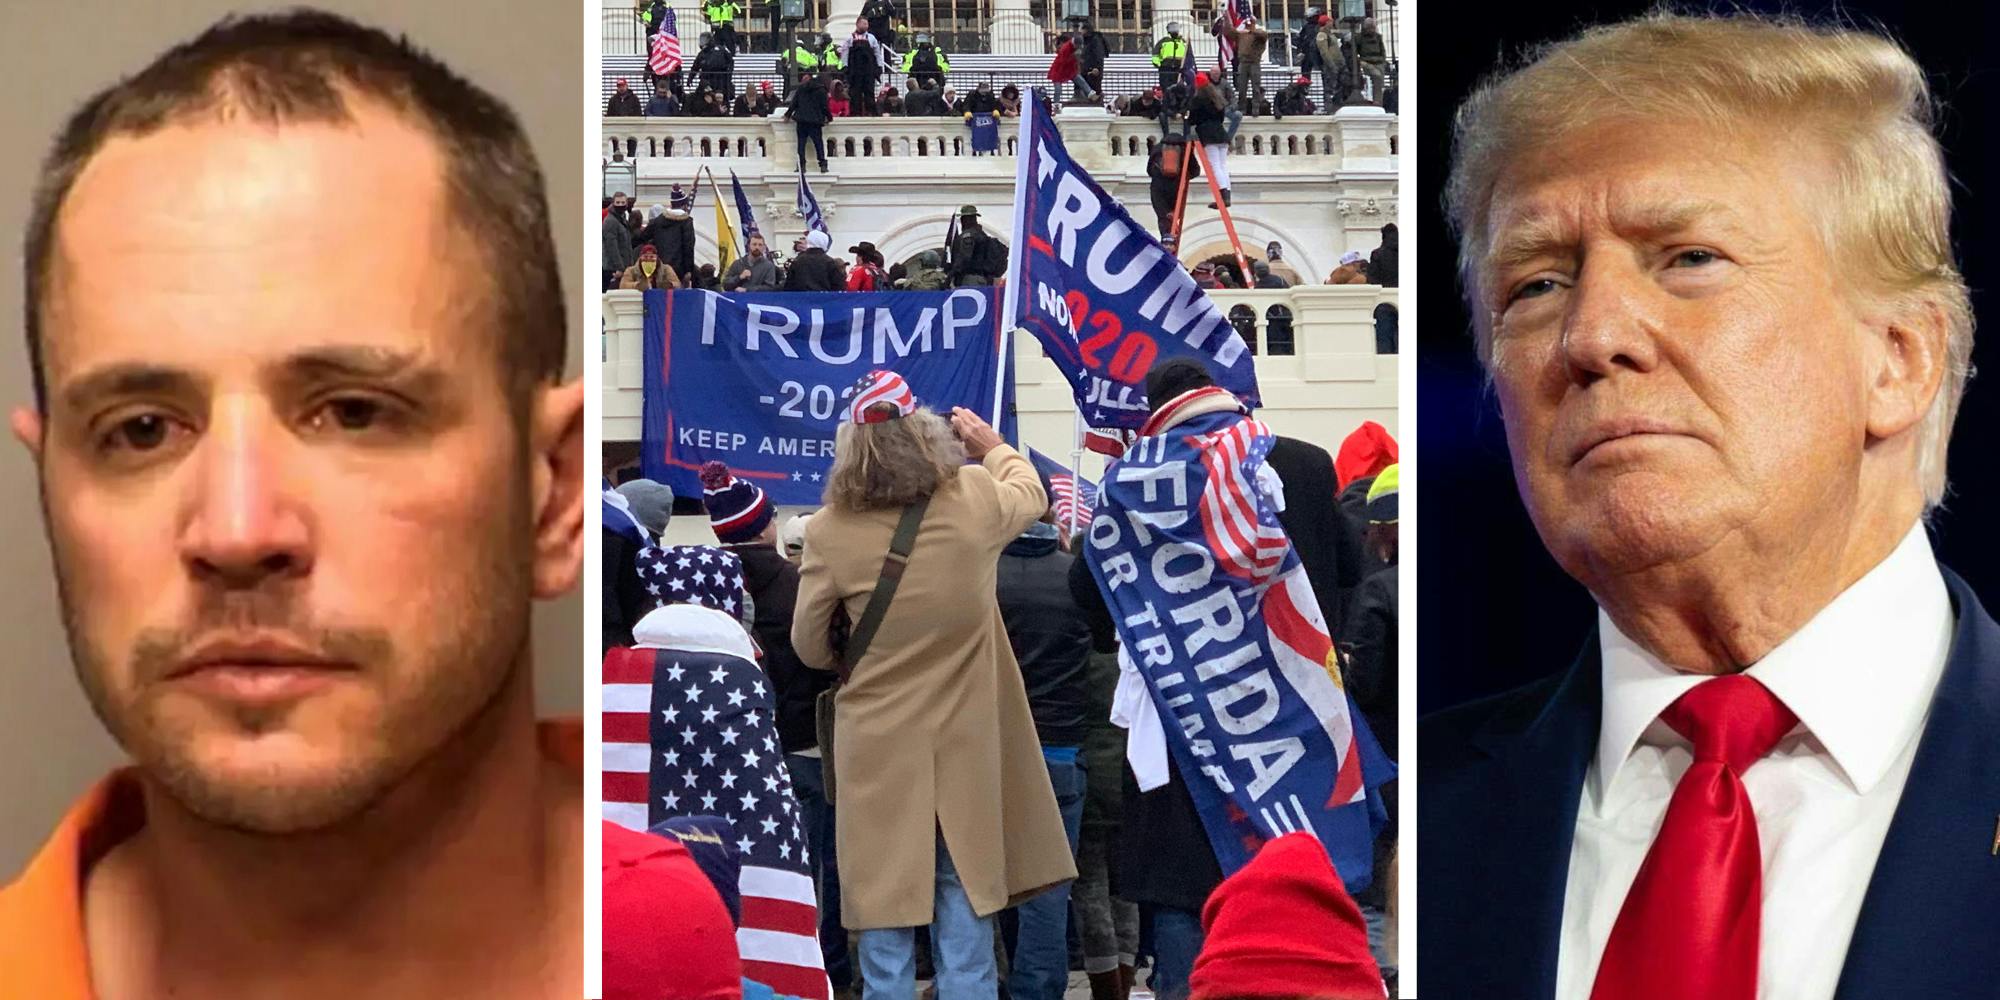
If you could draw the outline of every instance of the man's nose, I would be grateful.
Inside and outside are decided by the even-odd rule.
[[[1635,262],[1600,255],[1586,262],[1578,277],[1563,330],[1562,353],[1570,380],[1581,387],[1622,371],[1643,372],[1652,370],[1658,363],[1657,325],[1646,277]]]
[[[218,399],[216,410],[194,456],[196,467],[185,503],[180,545],[182,557],[194,577],[230,588],[255,587],[274,577],[302,576],[312,568],[313,540],[307,514],[290,484],[295,472],[287,466],[296,442],[267,406],[254,399]]]

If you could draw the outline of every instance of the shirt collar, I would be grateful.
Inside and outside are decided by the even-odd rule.
[[[1920,521],[1890,554],[1747,671],[1783,702],[1833,759],[1855,792],[1865,794],[1879,782],[1922,726],[1930,699],[1948,656],[1954,621],[1949,595]],[[1601,802],[1617,772],[1666,706],[1707,677],[1678,671],[1629,639],[1600,608],[1599,621],[1604,696],[1593,791]]]

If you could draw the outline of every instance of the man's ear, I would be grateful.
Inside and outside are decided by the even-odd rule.
[[[45,421],[38,411],[26,406],[15,406],[10,415],[10,422],[14,435],[29,452],[32,458],[39,462],[42,456]]]
[[[567,592],[578,583],[582,569],[585,504],[584,460],[585,432],[584,387],[581,378],[537,391],[531,419],[533,525],[535,534],[533,589],[535,598],[550,599]]]
[[[1871,439],[1891,438],[1919,424],[1928,413],[1941,387],[1948,363],[1949,324],[1941,304],[1927,297],[1900,304],[1892,313],[1873,321],[1869,334],[1874,340],[1874,364],[1868,391],[1867,431]]]

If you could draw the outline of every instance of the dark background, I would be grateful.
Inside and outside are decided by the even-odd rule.
[[[1419,147],[1419,263],[1424,310],[1418,342],[1418,428],[1422,448],[1419,500],[1419,712],[1428,713],[1565,669],[1594,624],[1594,606],[1583,588],[1562,572],[1544,550],[1516,493],[1497,407],[1483,387],[1456,278],[1455,249],[1444,223],[1439,198],[1449,165],[1451,117],[1464,97],[1494,66],[1535,43],[1566,37],[1585,25],[1628,19],[1653,7],[1650,3],[1555,3],[1509,6],[1507,21],[1427,33],[1423,45],[1422,106],[1415,137]],[[1991,130],[2000,119],[2000,17],[1988,10],[1921,8],[1906,3],[1850,2],[1838,6],[1847,22],[1886,27],[1927,69],[1935,98],[1943,105],[1941,136],[1955,185],[1952,233],[1977,317],[1991,324],[2000,311],[2000,159]],[[2000,604],[2000,465],[1992,458],[2000,424],[2000,329],[1987,329],[1975,341],[1974,365],[1988,374],[1972,379],[1955,427],[1949,463],[1952,493],[1932,521],[1932,539],[1940,561],[1968,580],[1989,610]],[[1803,3],[1783,8],[1816,21],[1827,20],[1830,3]],[[1750,2],[1741,8],[1776,13],[1778,5]]]

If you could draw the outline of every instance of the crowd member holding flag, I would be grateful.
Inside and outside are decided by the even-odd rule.
[[[996,596],[1000,551],[1048,509],[1035,469],[977,414],[956,408],[950,423],[918,403],[902,376],[875,370],[856,385],[840,425],[823,507],[809,522],[792,640],[804,663],[845,676],[834,702],[832,764],[844,925],[859,932],[858,955],[866,996],[909,997],[915,977],[914,930],[931,925],[939,996],[948,999],[996,996],[993,919],[998,911],[1076,876],[1019,668],[1006,637]],[[837,610],[856,626],[840,647],[829,637]],[[893,545],[908,555],[889,559]]]
[[[722,286],[723,291],[776,291],[782,288],[782,277],[775,261],[770,254],[764,237],[760,234],[750,235],[748,255],[735,260],[723,273]]]
[[[667,208],[652,206],[651,217],[636,238],[639,243],[651,243],[657,250],[661,260],[683,279],[692,275],[696,268],[695,251],[696,233],[691,214],[694,197],[693,191],[676,184],[670,188]]]
[[[1149,909],[1156,945],[1156,993],[1165,1000],[1183,999],[1202,933],[1197,914],[1221,877],[1242,867],[1265,841],[1287,832],[1310,831],[1326,844],[1351,892],[1368,887],[1373,876],[1373,843],[1386,817],[1376,789],[1395,772],[1340,685],[1337,656],[1313,587],[1277,516],[1286,501],[1284,486],[1266,460],[1276,437],[1194,359],[1179,358],[1160,363],[1146,377],[1151,413],[1137,440],[1107,473],[1086,546],[1086,564],[1121,638],[1121,674],[1112,717],[1130,731],[1127,759],[1136,783],[1125,807],[1119,883],[1122,895]]]
[[[1268,48],[1270,34],[1253,16],[1245,16],[1236,29],[1234,49],[1234,74],[1236,94],[1243,114],[1262,114],[1268,106],[1262,71],[1264,58]],[[1236,16],[1238,4],[1243,4],[1247,10],[1247,0],[1232,0],[1229,16]]]
[[[671,8],[656,0],[655,10],[660,11],[662,19],[649,24],[648,72],[653,76],[656,89],[664,82],[671,81],[673,89],[678,89],[680,72],[682,65],[682,50],[678,36],[676,15]]]

